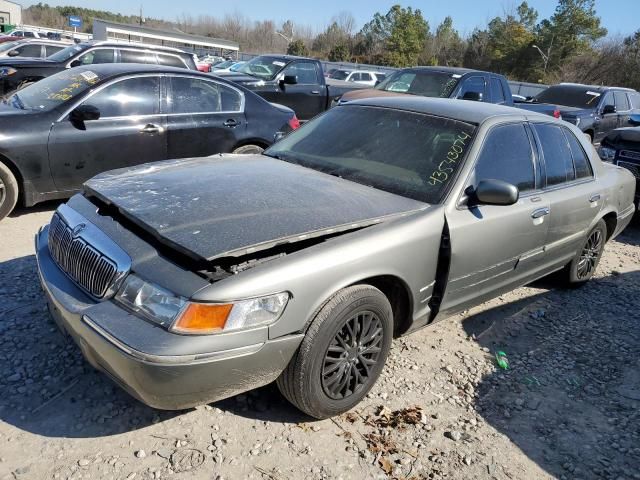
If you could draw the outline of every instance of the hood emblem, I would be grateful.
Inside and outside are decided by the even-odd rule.
[[[80,223],[74,227],[72,231],[73,237],[77,237],[86,227],[86,224],[82,223]]]

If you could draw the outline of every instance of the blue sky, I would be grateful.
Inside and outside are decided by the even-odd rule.
[[[119,12],[125,14],[137,14],[141,3],[146,16],[174,20],[184,12],[192,15],[207,14],[221,17],[226,13],[240,12],[253,20],[262,20],[271,19],[281,22],[289,18],[296,22],[306,24],[320,30],[327,26],[332,16],[341,11],[349,11],[355,16],[358,29],[372,17],[375,12],[385,12],[397,1],[363,0],[347,2],[343,0],[324,0],[320,2],[311,2],[303,0],[241,0],[235,1],[175,0],[46,0],[49,5],[72,5]],[[447,14],[453,17],[455,26],[462,34],[471,32],[475,26],[484,25],[488,20],[520,3],[520,0],[417,0],[413,2],[399,2],[402,6],[410,6],[421,9],[433,29]],[[603,25],[609,30],[610,35],[627,35],[640,28],[640,0],[596,0],[597,13],[601,16]],[[529,0],[528,4],[538,10],[542,18],[550,17],[557,4],[557,0]],[[35,1],[21,1],[24,7],[39,2]]]

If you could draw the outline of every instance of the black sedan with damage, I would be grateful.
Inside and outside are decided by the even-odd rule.
[[[207,156],[218,153],[259,153],[273,142],[276,135],[286,133],[298,127],[299,123],[293,111],[285,106],[269,103],[252,92],[236,84],[194,71],[170,67],[136,64],[109,64],[74,68],[46,78],[15,93],[0,103],[0,220],[11,212],[20,198],[26,207],[48,199],[69,197],[90,177],[107,170],[160,160]]]

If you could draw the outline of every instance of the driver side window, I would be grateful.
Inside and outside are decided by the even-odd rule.
[[[153,115],[159,113],[160,89],[159,77],[138,77],[119,81],[104,88],[87,99],[82,103],[97,107],[101,114],[101,118],[122,117],[145,115]]]
[[[287,67],[284,72],[284,75],[297,76],[298,78],[298,84],[318,84],[320,83],[317,72],[316,65],[314,62],[295,62]]]
[[[495,127],[491,130],[485,141],[475,168],[475,186],[482,180],[494,179],[504,181],[516,186],[522,192],[527,192],[535,189],[535,175],[533,159],[533,152],[529,138],[523,124],[512,124]]]
[[[82,66],[83,65],[113,63],[115,62],[115,49],[97,49],[88,52],[78,58]]]

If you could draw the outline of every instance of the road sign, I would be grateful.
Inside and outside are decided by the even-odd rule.
[[[82,27],[82,18],[79,16],[73,16],[73,15],[68,17],[69,26],[71,27],[78,28]]]

